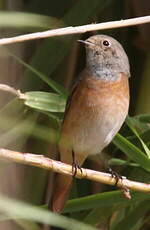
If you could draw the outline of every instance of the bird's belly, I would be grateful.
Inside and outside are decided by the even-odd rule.
[[[100,152],[101,152],[103,148],[109,144],[112,140],[121,127],[124,121],[127,114],[127,110],[125,111],[116,111],[117,115],[113,113],[112,109],[109,113],[108,109],[107,112],[102,114],[101,112],[98,114],[90,111],[89,116],[86,113],[84,117],[83,116],[79,116],[77,120],[76,125],[72,128],[71,137],[72,147],[75,152],[85,153],[86,151],[89,155],[96,154]]]

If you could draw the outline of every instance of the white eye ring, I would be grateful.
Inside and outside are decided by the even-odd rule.
[[[107,40],[105,40],[102,42],[103,46],[108,47],[110,47],[111,43]]]

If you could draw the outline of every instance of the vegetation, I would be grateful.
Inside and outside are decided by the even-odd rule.
[[[96,157],[86,161],[84,167],[90,168],[100,171],[106,171],[105,165],[106,161],[114,170],[132,180],[149,183],[150,179],[150,107],[149,103],[150,95],[150,80],[149,75],[150,57],[149,53],[150,45],[148,34],[149,23],[134,27],[130,27],[97,32],[91,32],[81,35],[70,35],[50,38],[12,45],[0,48],[0,83],[9,85],[24,92],[25,98],[21,100],[9,93],[0,90],[0,148],[12,149],[22,152],[30,152],[36,154],[44,154],[51,158],[56,158],[58,137],[67,97],[72,84],[84,66],[85,52],[75,41],[80,38],[84,39],[95,33],[104,33],[115,37],[122,43],[128,54],[131,66],[131,77],[130,81],[131,93],[130,114],[120,132],[102,155],[103,160]],[[99,184],[86,180],[76,180],[70,199],[61,215],[56,215],[50,212],[47,208],[54,181],[52,183],[52,174],[45,170],[13,163],[0,161],[0,177],[1,181],[0,192],[0,228],[7,230],[27,229],[32,230],[49,229],[48,225],[70,230],[79,229],[140,230],[148,230],[150,226],[150,194],[135,192],[131,192],[132,200],[126,200],[120,191],[114,187]],[[29,32],[43,31],[49,29],[122,19],[145,15],[150,4],[144,1],[140,4],[132,0],[127,2],[108,0],[68,0],[42,1],[38,0],[26,1],[13,1],[12,6],[8,1],[0,0],[0,21],[1,37],[10,37]]]

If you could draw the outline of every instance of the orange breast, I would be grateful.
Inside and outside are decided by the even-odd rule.
[[[62,129],[62,134],[61,141],[69,144],[73,149],[75,151],[81,152],[81,153],[86,151],[90,154],[95,154],[99,152],[111,141],[114,136],[118,131],[123,123],[128,112],[129,100],[129,96],[128,77],[121,73],[119,79],[115,82],[104,82],[99,79],[91,77],[87,77],[82,79],[75,90],[72,96],[69,108],[65,117]]]

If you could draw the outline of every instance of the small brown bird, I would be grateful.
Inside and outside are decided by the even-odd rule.
[[[81,74],[79,79],[73,88],[67,104],[61,131],[61,136],[59,144],[60,158],[62,162],[72,164],[73,162],[72,155],[74,155],[76,165],[81,166],[87,157],[91,155],[100,153],[112,140],[121,127],[128,113],[129,101],[129,90],[128,79],[130,75],[130,69],[127,55],[119,42],[113,38],[105,35],[96,35],[90,37],[84,41],[80,40],[80,42],[84,43],[86,48],[86,66]],[[55,183],[55,187],[52,199],[52,210],[59,213],[64,207],[66,199],[68,198],[72,182],[72,177],[70,176],[58,174]]]

